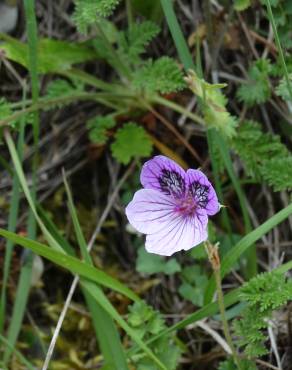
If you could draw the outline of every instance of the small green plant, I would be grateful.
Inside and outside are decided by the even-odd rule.
[[[74,13],[73,18],[78,28],[81,33],[87,33],[88,27],[96,25],[97,17],[107,17],[111,15],[121,0],[75,0],[75,9]]]
[[[152,307],[148,306],[144,301],[136,303],[129,307],[129,311],[128,322],[140,339],[146,341],[153,336],[158,335],[166,329],[166,325],[159,311],[155,311]],[[166,367],[169,370],[176,370],[178,365],[181,354],[181,350],[175,341],[175,335],[174,333],[161,337],[150,345],[156,355]],[[135,363],[137,370],[159,370],[148,358],[143,355],[136,355],[131,357],[132,363]]]
[[[143,127],[139,126],[133,122],[129,122],[119,129],[116,134],[114,143],[111,144],[111,148],[113,156],[120,162],[124,164],[129,163],[132,158],[139,157],[145,157],[150,155],[152,150],[152,144]]]
[[[272,216],[262,206],[249,210],[263,194],[277,208],[286,202],[292,189],[291,120],[291,7],[287,0],[233,0],[234,10],[239,11],[255,6],[255,18],[250,10],[238,17],[221,2],[210,2],[210,8],[202,9],[204,23],[195,28],[196,48],[190,51],[180,28],[180,17],[190,17],[189,4],[167,0],[72,0],[60,23],[77,30],[71,41],[54,39],[41,28],[38,36],[35,0],[24,0],[27,42],[0,33],[0,67],[5,69],[4,80],[8,80],[7,98],[0,98],[1,174],[0,188],[8,191],[0,199],[0,218],[2,223],[10,206],[7,230],[0,229],[0,236],[6,239],[0,302],[0,368],[15,368],[15,355],[25,368],[101,368],[105,370],[174,370],[201,366],[197,363],[215,343],[212,338],[205,345],[196,330],[189,330],[197,321],[212,318],[207,324],[227,341],[222,344],[225,351],[209,366],[223,370],[256,370],[257,361],[267,361],[268,329],[275,311],[285,306],[292,296],[292,282],[284,276],[292,267],[292,261],[284,262],[272,272],[257,275],[258,258],[268,261],[266,248],[256,255],[256,242],[279,225],[274,242],[279,250],[278,235],[290,238],[289,229],[280,224],[292,215],[292,205],[288,204]],[[34,265],[32,252],[51,263],[44,280],[45,286],[53,271],[75,276],[67,297],[67,283],[58,288],[57,297],[63,312],[45,328],[55,325],[51,343],[44,342],[38,320],[28,331],[22,324],[27,308]],[[64,186],[50,176],[61,162],[47,163],[58,148],[58,139],[46,156],[46,136],[52,109],[54,125],[66,115],[78,124],[70,126],[70,137],[83,138],[77,162],[69,160],[64,167],[73,162],[68,180],[64,171]],[[123,227],[126,223],[124,212],[139,185],[140,171],[143,161],[155,151],[162,157],[153,167],[162,171],[158,176],[150,169],[141,191],[151,195],[136,205],[137,227],[156,221],[146,229],[147,250],[164,254],[173,245],[176,251],[189,250],[170,258],[148,253],[141,244],[142,238],[124,233]],[[72,348],[60,331],[68,308],[75,309],[79,330],[86,323],[92,345],[88,353],[81,348]],[[60,188],[49,200],[62,205],[62,228],[53,222],[38,202],[51,192],[51,184]],[[14,245],[25,248],[29,253],[17,260],[21,266],[17,293],[10,294],[10,285],[14,287],[13,271]],[[84,131],[100,156],[93,172],[86,155]],[[98,189],[86,199],[91,209],[83,208],[83,185],[98,182]],[[248,53],[244,42],[225,50],[229,38],[234,39],[239,28],[240,37],[248,41]],[[44,350],[37,359],[34,355],[28,332]],[[227,28],[217,37],[213,31],[223,18]],[[84,183],[71,193],[69,177]],[[207,229],[206,208],[211,215],[221,211]],[[177,160],[183,169],[172,163],[163,168],[165,156]],[[30,208],[27,224],[23,221],[26,214],[24,196]],[[152,13],[163,10],[167,22]],[[77,285],[76,304],[69,305]],[[26,348],[17,339],[20,332],[25,339]],[[64,198],[68,203],[69,216],[64,214]],[[70,153],[61,140],[66,161]],[[213,271],[206,264],[205,246]],[[177,51],[167,45],[171,36]],[[234,66],[242,71],[240,78],[234,74]],[[54,351],[58,337],[62,351]],[[139,218],[146,211],[152,213],[149,218]],[[21,355],[23,348],[32,364]],[[82,114],[73,115],[69,105]],[[189,19],[183,31],[191,30]],[[82,204],[75,209],[74,197]],[[241,288],[241,275],[247,282]],[[197,248],[188,249],[205,239]],[[158,288],[153,282],[164,282]],[[9,85],[15,79],[17,87]],[[29,163],[31,151],[34,159]]]
[[[271,94],[271,86],[269,80],[269,76],[271,72],[271,65],[269,61],[265,59],[259,59],[248,69],[248,79],[247,83],[240,86],[237,92],[238,99],[243,102],[250,106],[257,104],[261,104],[265,102],[270,98]]]
[[[290,300],[292,296],[292,280],[287,278],[282,274],[272,273],[263,273],[250,280],[249,282],[244,284],[240,290],[240,299],[248,304],[242,313],[242,318],[239,320],[235,320],[234,325],[235,330],[240,339],[239,340],[238,344],[243,347],[244,351],[248,357],[252,358],[265,355],[268,351],[265,345],[267,336],[266,331],[274,311],[280,308]]]
[[[106,143],[108,139],[108,130],[114,127],[115,127],[116,123],[114,118],[111,114],[106,116],[98,116],[91,119],[87,122],[87,127],[89,130],[89,137],[92,142],[98,144],[102,145]]]
[[[284,190],[288,190],[292,188],[292,174],[291,170],[292,156],[286,146],[281,142],[280,137],[274,134],[263,132],[259,123],[251,121],[243,121],[239,127],[237,136],[232,141],[232,146],[244,163],[246,171],[256,181],[264,180],[277,191]]]

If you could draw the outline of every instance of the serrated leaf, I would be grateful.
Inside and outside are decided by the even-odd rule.
[[[0,121],[6,119],[12,115],[14,113],[11,107],[11,104],[4,98],[0,98]],[[16,120],[12,120],[14,121],[10,121],[9,125],[14,128],[18,127],[17,126],[18,121]],[[3,127],[0,126],[0,141],[1,139],[1,132]]]
[[[248,73],[248,81],[244,84],[240,86],[237,92],[237,96],[239,100],[245,103],[250,106],[257,104],[261,104],[265,102],[270,98],[271,94],[271,87],[269,81],[269,75],[271,71],[271,65],[269,61],[265,59],[259,59],[249,68]]]
[[[66,80],[62,79],[57,79],[52,81],[47,85],[46,92],[46,97],[50,99],[55,99],[59,97],[71,96],[80,94],[80,93],[84,92],[84,85],[81,83],[76,82],[75,84]],[[62,104],[62,102],[60,102],[60,107]]]
[[[10,103],[4,98],[0,98],[0,115],[1,119],[4,119],[8,117],[12,114],[12,111]]]
[[[134,327],[135,332],[139,334],[141,339],[145,341],[164,331],[166,327],[164,320],[159,311],[154,310],[153,308],[149,306],[143,301],[139,301],[129,307],[129,313],[128,320],[130,325],[135,324]],[[177,367],[181,352],[180,348],[174,343],[172,334],[167,334],[149,346],[154,351],[156,355],[165,366],[167,370],[175,370]],[[158,370],[157,366],[148,358],[144,356],[134,355],[131,360],[136,364],[135,368],[141,370],[150,370],[148,369]]]
[[[49,39],[40,39],[38,43],[38,72],[40,73],[59,72],[68,70],[75,64],[85,62],[93,59],[97,56],[94,51],[84,44],[72,43],[64,41]],[[0,50],[4,52],[7,58],[23,66],[28,69],[28,48],[27,44],[21,42],[9,36],[9,41],[5,41],[0,46]]]
[[[106,17],[110,16],[121,0],[74,0],[75,6],[74,14],[73,15],[73,19],[77,26],[78,30],[82,33],[86,33],[89,26],[94,25],[98,21],[98,17]]]
[[[275,272],[269,272],[260,274],[253,278],[242,286],[240,290],[240,299],[248,304],[244,310],[243,310],[241,319],[234,322],[234,327],[236,332],[239,337],[239,345],[244,347],[244,352],[250,357],[254,357],[261,356],[268,352],[264,344],[266,340],[266,331],[269,325],[268,320],[271,317],[274,310],[279,308],[285,304],[291,299],[292,293],[292,280],[286,280],[285,275]]]
[[[264,163],[260,170],[262,176],[264,180],[266,180],[269,185],[273,187],[275,191],[281,191],[286,190],[290,191],[292,188],[292,155],[290,154],[286,157],[272,158],[271,160],[264,162]]]
[[[150,21],[146,21],[138,24],[137,23],[133,24],[131,28],[124,32],[120,32],[119,39],[119,53],[125,62],[125,63],[136,64],[140,62],[140,55],[145,52],[145,49],[150,42],[159,32],[159,27],[154,23]]]
[[[128,164],[132,158],[150,156],[152,149],[152,143],[144,129],[133,122],[129,122],[117,131],[114,142],[111,146],[112,154],[116,160],[124,164]]]
[[[247,173],[254,177],[256,181],[264,180],[277,191],[288,189],[292,189],[292,156],[284,144],[282,144],[278,135],[263,132],[260,127],[260,124],[252,121],[244,121],[239,128],[237,136],[233,140],[231,144],[242,160],[245,165]]]
[[[220,362],[218,370],[237,370],[237,367],[232,358],[228,358],[230,359],[223,361],[225,362]],[[257,368],[254,361],[246,360],[247,359],[242,359],[240,360],[241,370],[257,370]]]
[[[164,94],[167,93],[178,91],[184,88],[185,86],[182,73],[177,64],[174,60],[168,57],[162,57],[154,61],[148,60],[146,64],[134,73],[133,86],[137,89],[143,90],[147,93],[159,92]]]
[[[281,97],[285,100],[287,101],[291,101],[291,97],[289,91],[287,82],[284,76],[280,81],[278,86],[276,88],[276,94]],[[292,87],[292,74],[289,74],[290,87],[291,85]]]
[[[112,115],[109,115],[105,116],[98,116],[91,119],[87,122],[87,127],[89,130],[89,137],[91,141],[97,144],[104,144],[106,143],[108,139],[108,135],[107,133],[109,129],[114,127],[116,123]]]

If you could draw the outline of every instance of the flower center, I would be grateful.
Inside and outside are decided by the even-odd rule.
[[[181,215],[185,217],[189,216],[194,214],[197,207],[195,200],[192,197],[188,196],[188,197],[180,199],[180,200],[175,208],[175,211]]]

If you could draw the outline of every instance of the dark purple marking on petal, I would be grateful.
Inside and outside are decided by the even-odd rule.
[[[208,204],[209,188],[207,185],[204,185],[198,182],[199,181],[195,181],[189,185],[189,190],[192,196],[195,198],[196,202],[200,207],[205,208],[206,208],[207,204]]]
[[[181,175],[177,172],[173,170],[163,169],[161,171],[162,173],[158,179],[162,192],[168,195],[172,195],[176,197],[184,197],[186,188],[185,181]]]
[[[187,172],[187,179],[188,189],[190,196],[192,196],[194,200],[197,204],[198,208],[205,209],[208,215],[214,215],[219,211],[220,207],[217,197],[216,193],[212,185],[207,178],[205,174],[204,174],[199,170],[189,169]]]
[[[180,198],[185,196],[186,188],[186,173],[177,163],[170,159],[164,156],[159,155],[148,161],[144,164],[141,173],[140,179],[142,184],[145,188],[158,190],[162,192],[163,194],[170,195],[174,198]]]

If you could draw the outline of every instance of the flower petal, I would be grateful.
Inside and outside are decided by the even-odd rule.
[[[148,252],[166,256],[170,256],[174,253],[183,249],[187,250],[199,244],[208,238],[207,229],[208,218],[205,209],[199,209],[196,215],[189,217],[173,217],[164,228],[157,232],[146,236],[146,240],[145,247]]]
[[[135,193],[133,200],[128,205],[126,208],[126,215],[131,225],[141,233],[148,234],[157,232],[166,227],[166,226],[175,214],[174,211],[176,205],[174,199],[156,190],[150,189],[141,189]]]
[[[213,187],[205,175],[199,170],[189,169],[187,172],[187,181],[189,190],[192,195],[201,208],[205,209],[208,215],[214,215],[219,211],[220,207],[216,193]]]
[[[141,173],[140,180],[145,189],[153,189],[158,190],[164,193],[164,194],[171,195],[177,198],[181,197],[185,194],[186,188],[186,183],[185,179],[186,175],[185,171],[176,163],[170,159],[164,156],[159,155],[148,161],[144,164]]]

